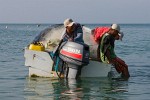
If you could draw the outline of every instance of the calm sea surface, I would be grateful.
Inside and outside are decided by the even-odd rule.
[[[128,64],[131,77],[127,80],[114,79],[114,80],[107,78],[83,78],[79,80],[60,80],[49,78],[28,78],[28,68],[24,66],[24,53],[23,51],[24,47],[28,45],[34,38],[41,31],[51,25],[46,25],[42,24],[39,28],[36,24],[0,24],[0,100],[59,100],[100,100],[150,100],[150,24],[121,24],[121,29],[125,35],[122,42],[120,41],[116,41],[116,47],[115,45],[116,54],[121,58]],[[93,28],[97,26],[106,26],[104,25],[96,25],[92,24],[87,26]]]

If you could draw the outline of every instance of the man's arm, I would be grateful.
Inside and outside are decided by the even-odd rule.
[[[74,36],[74,41],[83,42],[84,42],[83,39],[83,31],[81,25],[79,26],[77,26],[76,33],[77,34],[75,38]]]

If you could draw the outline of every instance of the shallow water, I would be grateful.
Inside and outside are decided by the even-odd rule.
[[[51,25],[46,24],[38,27],[34,24],[1,24],[0,27],[0,96],[2,100],[50,100],[54,99],[58,100],[60,99],[65,100],[70,99],[74,100],[74,99],[78,100],[82,99],[83,100],[114,100],[118,99],[121,100],[148,100],[150,93],[150,61],[149,63],[150,55],[150,34],[149,36],[150,30],[150,24],[121,24],[121,28],[125,35],[122,42],[116,40],[116,47],[115,45],[116,54],[124,60],[128,64],[131,77],[127,80],[118,79],[100,78],[84,78],[77,80],[61,80],[49,78],[28,78],[28,68],[24,66],[24,62],[23,51],[24,47],[28,45],[34,38],[38,33],[49,26]],[[102,25],[99,25],[92,24],[87,26],[91,28]]]

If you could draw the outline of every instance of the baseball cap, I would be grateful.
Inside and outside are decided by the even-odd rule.
[[[69,18],[67,18],[64,22],[64,26],[67,27],[67,26],[71,26],[76,22],[73,22],[73,20]]]
[[[117,24],[112,24],[111,28],[118,31],[119,33],[120,31],[120,26]]]

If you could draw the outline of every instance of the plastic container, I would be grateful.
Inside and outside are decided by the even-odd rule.
[[[29,49],[30,50],[43,51],[45,51],[45,47],[41,44],[30,44]]]

